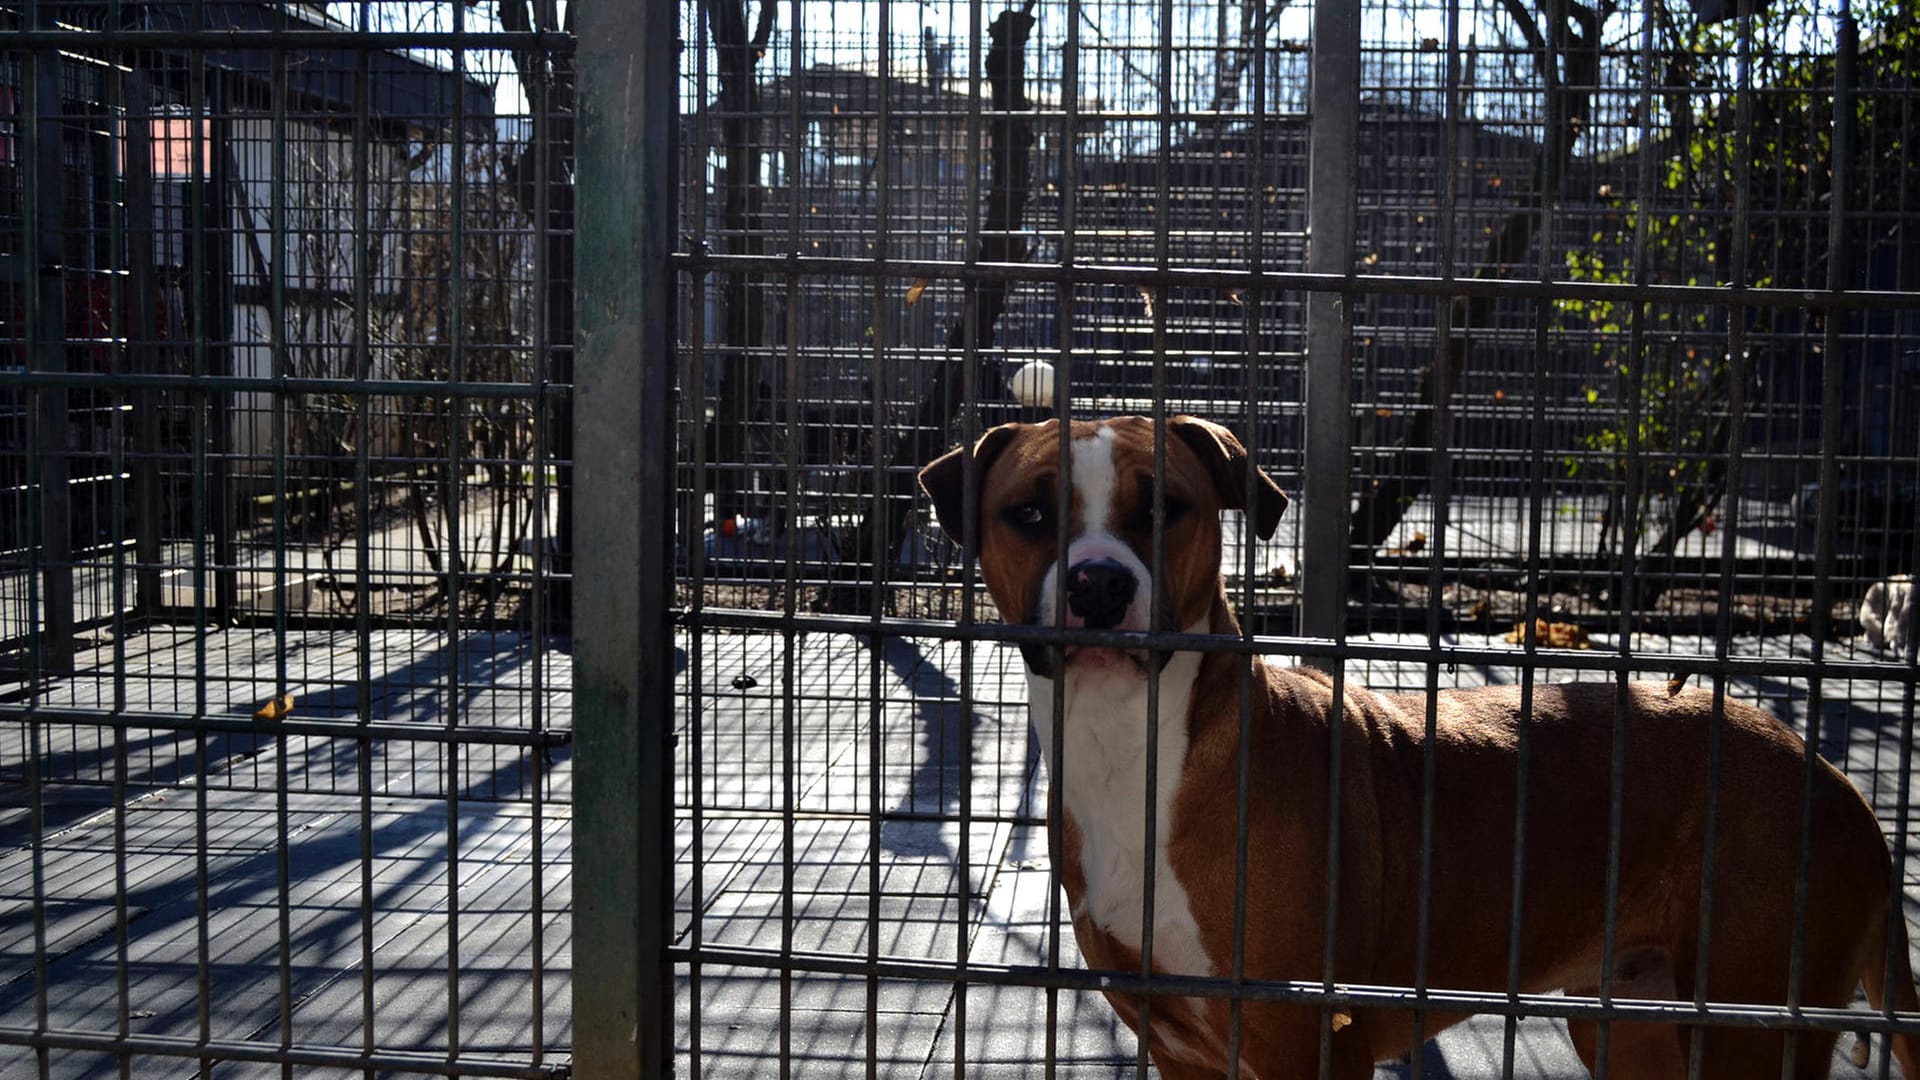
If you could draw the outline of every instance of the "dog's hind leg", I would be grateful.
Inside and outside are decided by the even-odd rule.
[[[1621,1080],[1679,1080],[1687,1075],[1686,1042],[1680,1028],[1670,1023],[1612,1021],[1608,1033],[1607,1076]],[[1646,950],[1623,954],[1617,965],[1619,973],[1611,986],[1612,998],[1669,1001],[1682,1000],[1671,959],[1664,951]],[[1589,1071],[1598,1075],[1599,1021],[1570,1019],[1567,1027],[1578,1054]],[[1570,996],[1597,996],[1598,986],[1567,988]]]

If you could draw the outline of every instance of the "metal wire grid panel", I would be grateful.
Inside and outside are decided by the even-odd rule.
[[[565,1063],[571,793],[566,539],[571,328],[570,103],[551,90],[572,49],[552,11],[523,5],[34,2],[0,7],[0,469],[7,500],[0,579],[0,788],[7,794],[0,1075],[220,1075],[313,1070],[546,1076]]]
[[[1229,424],[1297,501],[1271,542],[1227,522],[1227,584],[1262,653],[1316,657],[1356,686],[1401,690],[1578,679],[1691,680],[1771,709],[1849,776],[1881,817],[1909,914],[1915,645],[1885,604],[1915,567],[1920,469],[1920,266],[1914,265],[1914,23],[1896,4],[1846,7],[1402,2],[1343,12],[1290,3],[751,4],[718,0],[680,6],[674,302],[677,470],[642,482],[643,505],[673,499],[673,700],[672,915],[652,954],[670,963],[675,1009],[662,1053],[687,1075],[1132,1075],[1149,1063],[1098,992],[1139,972],[1082,972],[1049,849],[1046,776],[1027,726],[1024,671],[970,561],[933,524],[912,473],[936,454],[1002,421],[1190,413]],[[1514,986],[1455,1000],[1478,1018],[1380,1075],[1582,1075],[1556,1015],[1627,1016],[1608,1000],[1510,998]],[[1340,992],[1308,971],[1296,982],[1216,991],[1334,1006],[1398,1003],[1458,986]],[[1639,1013],[1797,1028],[1835,1022],[1763,1007],[1743,1018],[1686,1003]],[[1913,1031],[1920,1018],[1860,1015],[1863,1029]]]

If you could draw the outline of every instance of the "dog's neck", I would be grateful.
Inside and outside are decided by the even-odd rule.
[[[1170,869],[1167,853],[1175,797],[1180,787],[1189,740],[1189,712],[1204,655],[1199,652],[1176,651],[1152,681],[1133,671],[1067,669],[1063,682],[1065,711],[1055,724],[1056,684],[1053,678],[1029,674],[1030,715],[1053,784],[1059,789],[1063,806],[1079,834],[1078,864],[1084,887],[1074,902],[1074,919],[1088,918],[1128,947],[1139,949],[1142,936],[1142,900],[1147,865],[1154,866],[1155,968],[1198,975],[1210,972],[1184,890]],[[1155,813],[1153,844],[1147,845],[1145,806],[1149,797],[1149,761],[1153,761],[1152,802]],[[1211,620],[1185,629],[1196,634],[1214,629]],[[1150,686],[1158,704],[1149,723]]]
[[[1069,794],[1103,791],[1114,768],[1132,768],[1139,782],[1127,790],[1130,795],[1144,798],[1150,680],[1115,670],[1081,671],[1069,668],[1065,679],[1063,735],[1069,764],[1063,791]],[[1202,668],[1232,662],[1230,653],[1173,652],[1157,678],[1158,708],[1152,712],[1160,743],[1157,778],[1163,800],[1169,799],[1181,773],[1187,741],[1190,708]],[[1041,745],[1051,779],[1061,782],[1060,759],[1054,744],[1054,708],[1058,695],[1054,678],[1028,672],[1029,700],[1034,733]],[[1183,629],[1185,633],[1237,636],[1242,632],[1221,584],[1204,621]],[[1073,769],[1073,761],[1087,761],[1087,769]]]

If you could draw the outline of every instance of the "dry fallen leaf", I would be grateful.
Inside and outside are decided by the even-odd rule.
[[[277,721],[287,716],[293,709],[295,702],[295,697],[291,694],[286,694],[270,700],[253,714],[255,719],[266,721]]]
[[[913,306],[918,303],[929,284],[929,279],[922,277],[912,283],[906,293],[905,302],[907,306]]]
[[[1351,1014],[1344,1010],[1336,1010],[1331,1017],[1331,1027],[1334,1033],[1353,1023]]]
[[[1587,631],[1574,624],[1537,619],[1534,624],[1535,642],[1545,647],[1572,649],[1590,649],[1591,643]],[[1518,623],[1503,639],[1510,644],[1522,644],[1525,640],[1525,623]]]

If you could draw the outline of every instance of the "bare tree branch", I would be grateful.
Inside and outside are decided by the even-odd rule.
[[[770,40],[776,21],[775,17],[778,7],[777,0],[763,0],[759,12],[758,21],[753,34],[752,45],[756,58],[764,53]]]

